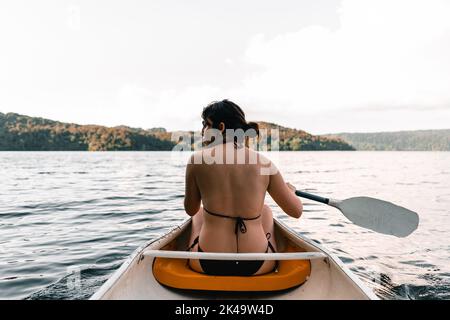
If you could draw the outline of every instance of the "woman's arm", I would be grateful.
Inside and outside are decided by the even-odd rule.
[[[291,185],[288,186],[285,182],[279,170],[276,170],[277,173],[273,175],[270,175],[270,179],[268,187],[268,191],[271,196],[274,200],[281,208],[284,212],[291,216],[295,218],[300,218],[303,210],[303,206],[301,200],[295,194],[295,188]]]
[[[184,207],[187,214],[191,216],[195,215],[199,211],[201,202],[201,195],[195,179],[195,171],[194,156],[192,156],[186,168],[185,183],[185,190]]]

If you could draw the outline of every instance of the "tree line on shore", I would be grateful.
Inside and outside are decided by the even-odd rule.
[[[133,128],[125,126],[109,127],[94,125],[81,125],[50,120],[37,117],[31,117],[14,113],[0,114],[0,151],[7,151],[141,151],[171,151],[177,142],[172,140],[172,132],[168,132],[163,128],[157,128],[146,130],[139,128]],[[335,138],[313,135],[301,130],[288,128],[265,122],[259,122],[260,128],[267,130],[269,150],[271,137],[270,133],[272,129],[279,129],[279,150],[284,151],[315,150],[355,150],[352,146],[340,138]]]

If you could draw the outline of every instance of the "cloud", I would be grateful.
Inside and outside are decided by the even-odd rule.
[[[119,110],[114,112],[116,117],[131,126],[137,126],[145,128],[164,126],[170,130],[176,130],[201,129],[201,121],[200,116],[202,108],[212,101],[216,100],[221,91],[216,87],[207,85],[199,86],[190,86],[180,90],[170,89],[154,92],[144,87],[134,84],[126,84],[118,91],[118,100]]]
[[[410,105],[416,110],[437,110],[450,103],[450,2],[445,0],[420,1],[416,0],[380,0],[376,1],[344,0],[339,11],[340,26],[335,30],[318,25],[306,27],[296,32],[292,32],[269,38],[263,34],[257,34],[250,42],[244,59],[247,63],[260,66],[263,70],[248,75],[243,82],[241,93],[273,106],[275,104],[292,114],[318,114],[333,110],[363,110],[369,108],[403,108]]]
[[[25,11],[20,6],[8,6],[1,16],[0,24],[15,31],[4,36],[5,50],[0,51],[0,109],[64,121],[101,124],[111,126],[121,124],[144,128],[164,126],[170,130],[199,129],[201,109],[211,101],[227,98],[236,102],[245,110],[248,120],[265,120],[317,133],[321,132],[442,128],[450,123],[450,7],[449,0],[342,0],[339,11],[334,15],[335,4],[320,2],[312,7],[296,2],[252,17],[250,25],[247,14],[240,15],[230,30],[228,20],[219,20],[208,14],[192,9],[196,17],[214,22],[214,28],[209,29],[181,10],[179,18],[167,23],[171,7],[158,12],[147,6],[108,5],[108,12],[102,12],[102,6],[72,5],[43,10],[41,5]],[[275,25],[271,23],[284,16],[287,23]],[[306,25],[313,21],[320,21],[323,25]],[[326,15],[315,15],[319,11],[327,11]],[[241,8],[249,11],[251,6]]]

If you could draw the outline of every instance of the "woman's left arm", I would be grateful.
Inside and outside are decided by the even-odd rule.
[[[186,167],[185,184],[185,191],[184,206],[185,210],[188,215],[193,216],[199,211],[201,202],[201,196],[200,191],[196,182],[195,175],[195,165],[193,161],[193,155]]]

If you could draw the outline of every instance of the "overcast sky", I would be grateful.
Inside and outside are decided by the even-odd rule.
[[[316,134],[336,132],[389,131],[417,129],[450,128],[450,1],[446,0],[295,0],[291,1],[229,0],[63,1],[4,0],[0,2],[0,113],[12,112],[83,124],[124,125],[146,128],[161,126],[171,130],[201,128],[201,109],[211,101],[227,98],[239,104],[246,112],[248,120],[262,120],[302,129]]]

